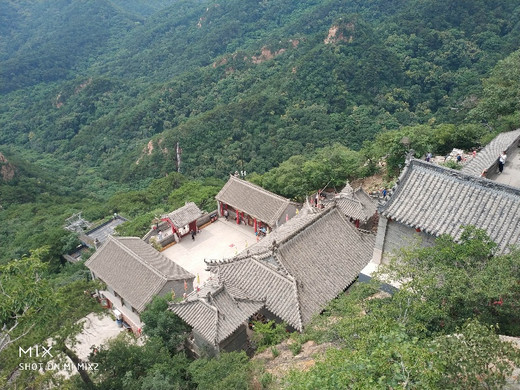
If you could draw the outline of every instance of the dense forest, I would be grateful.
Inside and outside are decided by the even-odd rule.
[[[0,305],[0,323],[8,323],[27,300],[42,314],[28,313],[29,323],[37,316],[41,331],[28,333],[34,342],[59,330],[60,312],[72,311],[60,337],[65,338],[74,321],[94,308],[77,293],[89,288],[84,267],[65,265],[61,255],[79,245],[76,235],[62,229],[66,218],[80,211],[86,219],[98,223],[117,212],[131,220],[118,228],[121,235],[143,235],[154,217],[192,200],[209,212],[216,206],[213,200],[230,173],[245,169],[249,179],[279,194],[298,200],[326,185],[337,186],[378,172],[380,159],[386,159],[385,181],[391,184],[402,167],[404,155],[412,148],[418,158],[427,153],[444,154],[456,147],[469,150],[484,145],[499,132],[520,128],[520,5],[515,1],[381,0],[359,1],[229,0],[225,2],[170,0],[131,1],[5,0],[0,2],[0,268],[0,276],[21,274],[20,281],[9,286],[15,291],[27,284],[40,291]],[[226,388],[226,380],[250,383],[239,375],[262,376],[268,387],[272,378],[257,371],[243,355],[191,364],[175,353],[163,354],[164,361],[152,361],[164,347],[160,338],[138,350],[118,340],[98,358],[111,359],[117,350],[148,357],[147,370],[126,383],[106,383],[103,388],[207,388],[218,379]],[[445,330],[425,323],[431,320],[420,310],[423,324],[392,324],[393,336],[384,342],[393,345],[403,339],[406,353],[436,354],[429,343],[457,329],[474,338],[490,330],[466,321],[473,317],[466,313]],[[301,380],[295,375],[283,383],[290,388],[335,387],[313,370]],[[330,310],[348,313],[364,302],[344,297]],[[223,370],[227,365],[233,378],[205,378],[205,370]],[[11,362],[0,359],[0,388],[7,379]],[[483,324],[510,326],[496,313],[481,320]],[[375,339],[366,340],[367,352],[381,353]],[[174,365],[183,380],[168,387]],[[390,304],[381,316],[389,320],[397,317]],[[179,173],[176,155],[177,142],[183,150]],[[438,388],[441,378],[432,378],[428,388]],[[126,377],[124,363],[119,373],[109,375]],[[510,327],[509,334],[520,334]],[[407,388],[422,388],[418,383]]]

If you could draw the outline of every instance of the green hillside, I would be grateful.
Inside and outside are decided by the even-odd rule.
[[[61,255],[77,248],[78,236],[63,229],[65,220],[76,212],[97,225],[117,213],[130,220],[116,229],[123,236],[143,236],[154,218],[192,201],[206,211],[216,210],[215,198],[231,171],[247,171],[247,179],[281,195],[300,201],[320,188],[344,186],[345,181],[377,175],[380,184],[391,186],[402,168],[405,155],[413,148],[419,159],[429,152],[443,156],[454,147],[470,150],[484,145],[500,132],[520,128],[520,4],[514,0],[495,2],[484,0],[253,0],[4,0],[0,2],[0,321],[0,388],[126,389],[272,389],[385,388],[449,389],[454,388],[501,388],[514,363],[520,365],[519,353],[498,340],[497,332],[519,337],[519,251],[496,257],[495,246],[482,232],[470,228],[457,243],[442,237],[434,247],[406,251],[387,272],[407,286],[392,296],[370,299],[378,287],[357,284],[349,294],[340,296],[301,334],[289,334],[284,327],[256,324],[257,348],[267,348],[268,362],[251,360],[243,353],[222,354],[221,358],[190,361],[179,349],[185,327],[167,308],[167,299],[157,299],[143,314],[147,341],[139,345],[124,338],[97,347],[91,359],[101,369],[71,379],[57,378],[52,370],[40,375],[35,371],[19,370],[19,346],[41,345],[52,336],[55,351],[69,352],[66,343],[79,330],[75,322],[91,311],[101,310],[89,293],[101,287],[89,280],[89,272],[82,263],[67,265]],[[323,342],[317,349],[328,352],[321,361],[313,360],[306,371],[270,370],[268,365],[300,358],[300,352]],[[177,172],[176,144],[182,148],[181,173]]]
[[[176,170],[175,148],[178,141],[182,150],[181,170],[188,181],[209,178],[223,179],[236,170],[268,175],[258,181],[289,196],[300,197],[313,186],[325,185],[330,178],[305,177],[306,184],[284,167],[293,167],[295,161],[303,161],[316,172],[323,170],[322,156],[330,151],[349,171],[334,178],[338,181],[374,172],[374,160],[389,153],[389,139],[410,136],[419,152],[427,148],[443,154],[448,146],[475,146],[496,132],[518,127],[518,53],[516,43],[520,40],[519,7],[516,2],[384,1],[228,1],[223,3],[183,1],[46,1],[2,2],[0,68],[4,76],[0,101],[0,151],[46,174],[24,176],[2,188],[3,219],[11,221],[6,209],[38,207],[42,193],[71,197],[69,208],[65,199],[59,201],[70,213],[86,208],[94,220],[117,210],[133,218],[168,204],[149,199],[133,207],[130,195],[122,207],[92,206],[124,190],[145,191],[152,181]],[[15,245],[16,239],[2,240],[4,261],[31,248],[33,244]],[[279,174],[297,178],[290,189],[280,185]],[[402,148],[397,143],[394,169],[398,169]],[[10,238],[19,234],[11,229],[3,235]],[[292,157],[296,157],[275,171],[271,170]]]
[[[87,166],[98,169],[105,180],[132,181],[161,176],[174,168],[173,148],[178,141],[183,149],[183,171],[191,175],[223,177],[238,167],[262,173],[292,156],[337,142],[356,149],[379,132],[431,121],[461,123],[482,89],[480,81],[498,61],[513,51],[520,32],[516,17],[520,8],[512,1],[496,4],[488,2],[401,2],[283,1],[267,2],[231,1],[220,4],[205,2],[178,2],[147,17],[152,8],[140,9],[135,1],[124,6],[108,2],[54,3],[32,19],[26,16],[11,28],[11,36],[15,36],[16,25],[35,26],[44,18],[48,20],[23,42],[8,46],[18,49],[7,53],[1,67],[9,81],[2,83],[9,92],[0,102],[1,143],[15,145],[58,158],[81,172]],[[156,2],[155,7],[166,6],[166,2]],[[32,4],[43,8],[44,1]],[[39,84],[29,89],[19,87]]]

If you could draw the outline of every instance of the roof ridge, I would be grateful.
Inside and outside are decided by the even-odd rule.
[[[265,303],[265,299],[255,299],[247,297],[236,297],[229,293],[229,294],[237,303],[244,302],[244,303],[248,302],[252,302]]]
[[[190,302],[195,302],[199,301],[200,302],[206,306],[217,312],[218,312],[218,308],[217,308],[213,305],[208,302],[204,299],[204,296],[197,296],[197,299]]]
[[[241,253],[233,257],[229,258],[210,260],[208,260],[204,259],[204,261],[208,267],[213,266],[227,264],[237,261],[240,261],[246,259],[250,257],[248,252],[247,251],[245,255],[241,255],[242,251]]]
[[[288,201],[282,204],[281,205],[278,210],[277,209],[275,215],[277,215],[279,220],[281,218],[284,210],[286,209],[290,202],[291,201],[287,200]],[[275,220],[274,223],[276,225],[278,224],[278,220]]]
[[[226,265],[243,261],[248,260],[252,260],[259,264],[263,267],[273,272],[282,277],[286,278],[286,276],[281,274],[279,270],[267,264],[263,260],[259,259],[260,255],[266,254],[270,254],[274,259],[274,257],[270,249],[268,249],[262,252],[254,254],[248,254],[245,256],[231,258],[220,262],[218,260],[214,261],[210,264],[205,261],[208,267],[217,267],[222,265]],[[275,259],[277,263],[281,265],[285,274],[292,277],[283,265],[279,263],[278,259]]]
[[[483,187],[501,191],[509,194],[516,195],[520,196],[520,188],[501,183],[485,178],[479,177],[463,172],[446,167],[430,163],[415,158],[411,160],[410,165],[415,165],[419,166],[424,169],[426,169],[455,177],[461,180],[470,181],[478,184]]]
[[[360,200],[353,196],[349,196],[346,194],[342,194],[348,196],[341,196],[337,199],[342,200],[340,199],[350,200],[354,201],[358,203],[363,207],[365,207],[361,200]]]
[[[294,278],[293,285],[293,292],[295,296],[297,304],[297,310],[299,323],[300,331],[303,330],[303,321],[301,309],[300,295],[298,292],[298,282],[303,284],[301,281],[297,282],[296,278],[295,280]]]
[[[261,191],[273,197],[279,198],[280,200],[284,200],[290,203],[290,199],[284,197],[268,190],[258,185],[246,180],[230,175],[230,178],[234,180],[244,184]]]
[[[260,262],[267,267],[271,268],[277,272],[281,268],[283,272],[287,275],[291,275],[281,261],[279,261],[275,255],[274,248],[274,246],[266,251],[259,254],[253,255],[250,257],[253,259]],[[274,259],[274,260],[278,266],[276,268],[269,264],[265,259],[270,257]],[[262,257],[259,255],[266,255],[264,254],[268,254],[268,256]]]
[[[324,211],[315,214],[311,214],[311,216],[307,222],[286,236],[277,243],[278,246],[282,245],[291,240],[297,235],[301,233],[305,230],[316,221],[320,219],[329,214],[333,210],[337,209],[337,206],[335,202],[333,202],[332,207],[325,208]]]
[[[260,266],[277,275],[281,278],[286,280],[290,282],[294,281],[295,279],[290,273],[282,274],[276,270],[253,257],[251,257],[251,260],[255,262],[260,265]]]
[[[136,253],[126,246],[119,242],[119,238],[111,237],[110,235],[110,238],[114,240],[118,246],[133,257],[140,263],[142,264],[157,275],[161,277],[166,281],[169,280],[167,276],[162,273],[158,270],[153,267],[149,264]],[[134,238],[135,239],[142,241],[140,238],[134,237],[124,237],[124,239]],[[155,250],[154,248],[150,246],[153,250]],[[157,253],[160,255],[159,251]],[[147,245],[149,244],[144,243]]]

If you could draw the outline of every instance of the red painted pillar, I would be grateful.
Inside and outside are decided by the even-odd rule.
[[[239,212],[240,211],[236,210],[236,220],[237,224],[241,223],[239,221]]]

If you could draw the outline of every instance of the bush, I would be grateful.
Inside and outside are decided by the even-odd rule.
[[[205,358],[196,360],[190,364],[189,369],[193,382],[197,384],[197,389],[202,390],[208,389],[209,390],[245,389],[249,388],[249,377],[251,370],[251,364],[246,354],[243,352],[222,353],[216,358]]]
[[[260,384],[261,384],[263,389],[267,389],[268,388],[270,384],[272,384],[274,379],[272,374],[271,374],[267,372],[263,374],[262,375],[260,378]]]
[[[302,344],[300,340],[296,340],[296,341],[290,344],[289,343],[289,348],[294,356],[298,355],[301,352],[302,348]]]
[[[463,166],[462,164],[458,163],[455,161],[453,161],[449,160],[442,164],[443,165],[448,168],[457,170],[461,170]]]
[[[254,326],[253,340],[256,344],[257,348],[261,351],[270,346],[278,344],[288,337],[288,334],[286,330],[286,323],[281,323],[275,324],[275,321],[270,321],[266,323],[258,322],[253,322]]]

